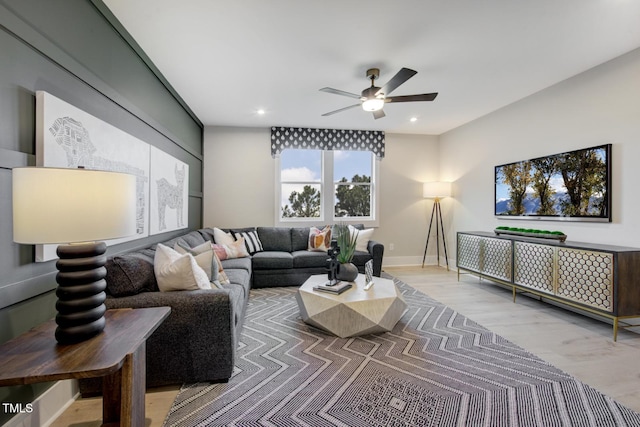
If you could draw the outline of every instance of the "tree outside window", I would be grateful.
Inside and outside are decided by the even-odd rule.
[[[373,206],[372,192],[374,155],[369,151],[341,151],[299,150],[291,149],[282,151],[280,165],[280,219],[324,219],[329,217],[347,219],[352,217],[363,218],[372,218]],[[334,188],[333,194],[325,194],[327,188]]]

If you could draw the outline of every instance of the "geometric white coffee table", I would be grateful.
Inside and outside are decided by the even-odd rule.
[[[407,306],[401,295],[392,280],[374,277],[374,284],[368,291],[364,291],[365,279],[364,274],[359,274],[352,288],[338,295],[320,291],[314,291],[313,287],[327,282],[327,274],[311,276],[299,289],[296,296],[302,319],[306,323],[336,335],[342,338],[369,334],[390,331],[402,316]]]

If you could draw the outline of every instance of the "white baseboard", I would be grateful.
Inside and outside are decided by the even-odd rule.
[[[57,382],[36,399],[31,405],[31,412],[26,412],[18,414],[9,420],[3,427],[46,427],[50,425],[75,401],[79,394],[77,381],[73,380],[66,380]]]
[[[383,259],[383,267],[405,267],[422,266],[422,256],[408,256],[392,257],[385,255]],[[425,265],[437,265],[436,256],[427,256],[425,260]],[[440,259],[440,266],[446,266],[446,259],[441,256]],[[455,261],[450,258],[448,259],[450,268],[455,267]]]
[[[422,256],[403,256],[391,257],[385,255],[383,259],[383,268],[387,266],[420,266],[422,263]],[[434,259],[435,262],[435,256]]]

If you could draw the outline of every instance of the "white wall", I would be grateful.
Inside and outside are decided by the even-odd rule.
[[[275,222],[275,164],[270,154],[270,128],[207,127],[204,132],[203,211],[203,226],[210,227],[274,226]],[[421,263],[425,244],[428,215],[431,209],[430,201],[422,199],[422,182],[438,180],[438,139],[434,136],[395,134],[386,134],[386,154],[380,165],[380,222],[373,238],[385,244],[384,265]],[[390,250],[390,243],[394,243],[394,251]],[[435,252],[430,243],[430,254]]]
[[[384,265],[408,265],[421,263],[426,241],[427,224],[431,214],[432,202],[422,198],[422,183],[430,181],[437,181],[439,174],[439,161],[438,140],[437,136],[396,134],[386,134],[386,154],[380,165],[380,227],[375,233],[375,239],[385,244]],[[435,254],[435,245],[430,242],[428,255]],[[393,243],[394,250],[390,250]],[[431,261],[435,263],[435,258]]]
[[[455,181],[451,234],[449,238],[454,243],[455,231],[491,230],[500,225],[522,226],[557,229],[567,233],[569,240],[640,247],[640,50],[635,50],[461,127],[440,136],[440,162],[441,178]],[[581,223],[561,221],[547,222],[496,219],[493,215],[494,191],[494,166],[501,164],[597,145],[613,143],[612,176],[612,223]]]
[[[203,141],[204,164],[203,171],[203,227],[225,227],[274,226],[275,174],[274,162],[270,153],[270,128],[205,127]]]

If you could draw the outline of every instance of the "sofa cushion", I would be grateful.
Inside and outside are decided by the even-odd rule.
[[[212,228],[208,227],[200,229],[197,231],[201,234],[205,241],[215,242],[214,241],[214,232]]]
[[[309,234],[310,228],[306,227],[302,228],[303,227],[296,227],[291,229],[291,252],[302,250],[306,250],[308,248]]]
[[[152,260],[150,261],[143,255],[133,253],[118,256],[108,259],[106,266],[107,273],[106,277],[107,291],[111,296],[120,297],[134,295],[143,292],[149,292],[158,291],[158,287],[154,272]]]
[[[258,227],[257,232],[261,242],[262,242],[262,246],[265,251],[273,251],[290,252],[292,251],[291,238],[291,229],[287,227]]]
[[[253,269],[280,269],[293,268],[293,257],[290,252],[276,251],[263,251],[265,252],[256,253],[253,257]]]
[[[245,285],[250,288],[251,278],[250,273],[243,269],[229,269],[225,271],[230,283],[238,285]]]
[[[191,232],[175,238],[173,238],[167,241],[163,242],[164,245],[173,248],[176,244],[180,244],[183,247],[193,248],[205,242],[205,240],[199,232],[195,231],[191,231]]]
[[[250,273],[252,270],[252,263],[251,258],[235,258],[233,259],[227,259],[222,261],[222,265],[225,270],[238,269],[242,269]]]
[[[323,252],[317,252],[302,250],[304,251],[296,251],[292,253],[293,259],[293,267],[296,268],[322,267],[326,267],[329,265],[327,263],[328,257],[327,253]]]

